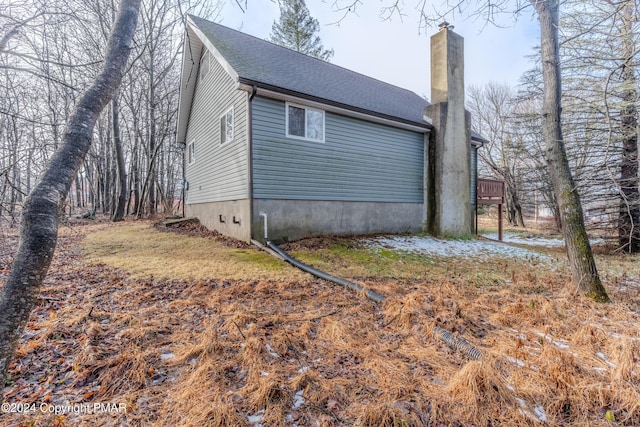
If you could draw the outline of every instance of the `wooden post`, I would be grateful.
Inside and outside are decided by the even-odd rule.
[[[499,220],[498,229],[498,235],[499,241],[503,241],[503,206],[502,204],[498,204],[498,222]]]

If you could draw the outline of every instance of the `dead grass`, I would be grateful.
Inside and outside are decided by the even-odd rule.
[[[381,307],[336,285],[303,276],[283,263],[271,271],[260,262],[238,260],[232,249],[219,247],[214,240],[156,232],[147,226],[124,225],[89,235],[84,247],[97,261],[123,268],[139,249],[162,270],[184,279],[162,280],[146,277],[140,259],[129,266],[140,280],[95,263],[86,274],[80,259],[72,266],[89,286],[76,291],[79,284],[58,280],[50,285],[64,301],[52,317],[45,309],[31,324],[35,338],[21,342],[20,357],[11,375],[26,386],[23,396],[38,392],[38,384],[28,383],[27,367],[49,348],[63,353],[67,362],[49,370],[75,386],[53,386],[53,400],[63,401],[77,388],[83,401],[126,401],[131,411],[119,418],[85,416],[64,418],[69,425],[190,426],[292,426],[496,426],[574,425],[579,426],[640,425],[640,281],[637,258],[602,254],[599,264],[614,303],[601,305],[573,294],[567,270],[544,271],[524,261],[487,260],[474,268],[474,260],[431,260],[390,254],[379,259],[365,249],[325,246],[317,243],[299,253],[313,260],[323,259],[357,275],[350,276],[388,297]],[[435,324],[470,341],[486,355],[479,362],[449,348],[430,332]],[[193,279],[173,264],[190,262],[215,252],[209,278]],[[176,261],[176,253],[194,250],[189,260]],[[31,420],[27,416],[11,419],[11,426]],[[366,263],[377,263],[383,274],[379,275]],[[254,270],[256,277],[241,276]]]
[[[159,232],[151,227],[149,223],[128,223],[117,227],[108,227],[88,235],[84,242],[87,259],[93,263],[103,263],[126,270],[135,278],[153,277],[175,279],[266,279],[305,278],[303,274],[289,268],[282,262],[254,248],[229,248],[225,241],[212,238],[199,238],[183,234]]]

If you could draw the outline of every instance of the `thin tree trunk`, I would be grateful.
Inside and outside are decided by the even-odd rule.
[[[133,165],[134,169],[132,173],[133,173],[133,202],[133,208],[130,212],[131,215],[137,215],[140,208],[141,201],[140,188],[140,157],[139,153],[140,141],[136,133],[134,148],[134,156]]]
[[[152,47],[149,52],[150,67],[149,70],[149,108],[148,112],[149,128],[149,165],[147,181],[150,184],[147,186],[149,206],[149,214],[152,218],[156,213],[157,202],[156,191],[156,183],[157,179],[156,170],[156,152],[157,148],[156,133],[156,123],[155,119],[156,113],[155,84],[154,51]],[[148,43],[153,44],[153,40]],[[143,198],[145,192],[143,188]]]
[[[109,40],[103,68],[91,87],[82,95],[68,122],[61,145],[50,160],[41,177],[24,204],[20,228],[20,241],[11,271],[0,293],[0,387],[5,385],[7,370],[24,327],[37,300],[40,288],[49,268],[57,242],[58,214],[68,194],[71,183],[90,147],[94,127],[100,113],[120,84],[130,52],[141,0],[123,0]]]
[[[127,199],[127,181],[125,160],[120,137],[118,102],[116,95],[112,100],[113,139],[116,157],[118,184],[117,188],[118,194],[112,220],[113,222],[123,221]]]
[[[559,0],[530,0],[537,12],[541,28],[541,48],[544,89],[543,112],[543,133],[546,146],[545,153],[551,180],[558,205],[562,222],[562,231],[567,249],[572,276],[579,292],[597,301],[608,302],[609,298],[599,277],[588,237],[586,232],[580,199],[574,184],[563,141],[561,125],[561,82],[558,35],[559,7]]]
[[[622,147],[623,151],[620,169],[620,187],[622,194],[620,205],[619,228],[619,243],[626,252],[635,253],[640,252],[640,201],[638,167],[638,124],[636,103],[637,99],[637,83],[635,77],[634,58],[636,54],[633,31],[634,17],[634,1],[627,1],[622,15],[622,56],[624,60],[622,67],[621,77],[623,84],[621,120]]]
[[[79,211],[82,208],[81,189],[81,175],[78,173],[76,173],[75,180],[75,188],[76,206]]]

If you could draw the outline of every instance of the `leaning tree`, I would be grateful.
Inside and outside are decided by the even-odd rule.
[[[51,262],[56,247],[59,215],[72,183],[91,145],[94,126],[100,114],[120,85],[132,47],[132,42],[137,23],[141,0],[121,0],[118,15],[112,29],[101,71],[93,83],[80,98],[68,120],[61,144],[50,160],[38,182],[25,201],[21,217],[19,246],[9,275],[0,293],[0,385],[4,386],[8,367],[23,329],[37,300],[40,288]]]

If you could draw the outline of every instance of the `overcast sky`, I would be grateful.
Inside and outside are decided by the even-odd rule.
[[[429,82],[429,37],[438,30],[431,28],[420,31],[417,13],[414,9],[417,0],[405,1],[405,17],[401,20],[396,16],[391,20],[382,21],[379,15],[381,2],[369,1],[359,7],[356,14],[350,14],[337,25],[329,25],[340,19],[342,15],[332,11],[333,0],[306,0],[312,16],[320,21],[320,35],[325,48],[333,48],[335,52],[332,63],[413,91],[422,96],[430,97]],[[501,28],[486,24],[482,19],[474,19],[464,15],[458,15],[446,19],[455,27],[454,31],[465,38],[465,85],[482,85],[491,81],[506,82],[516,86],[522,73],[533,66],[528,57],[539,43],[538,22],[530,11],[525,13],[516,21],[507,15],[499,19]],[[261,0],[251,0],[244,14],[234,2],[227,2],[220,17],[219,23],[261,38],[268,38],[273,21],[280,16],[277,2]]]

